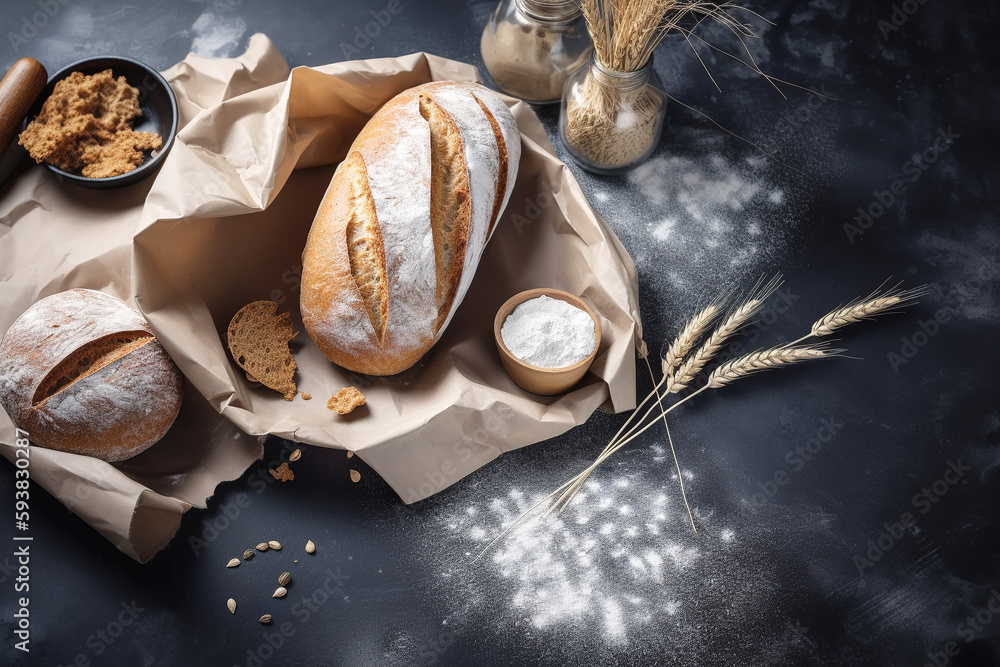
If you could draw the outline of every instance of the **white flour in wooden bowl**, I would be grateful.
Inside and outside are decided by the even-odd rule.
[[[565,301],[544,295],[522,302],[505,320],[501,329],[501,336],[506,347],[519,359],[537,367],[554,369],[567,367],[586,359],[593,351],[596,344],[596,333],[594,321],[588,313]]]

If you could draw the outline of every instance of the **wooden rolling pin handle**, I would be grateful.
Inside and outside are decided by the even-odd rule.
[[[47,73],[43,65],[35,59],[25,57],[15,62],[0,82],[0,156],[4,153],[19,130],[24,119],[31,107],[46,85]]]

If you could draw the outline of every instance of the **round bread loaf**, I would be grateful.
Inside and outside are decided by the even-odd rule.
[[[27,432],[30,441],[42,447],[91,456],[110,462],[125,460],[147,449],[165,434],[179,413],[183,392],[181,374],[153,334],[143,317],[117,298],[93,290],[74,289],[40,299],[16,320],[0,342],[0,403],[17,427]]]

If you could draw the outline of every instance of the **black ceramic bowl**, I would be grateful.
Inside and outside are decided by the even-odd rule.
[[[88,76],[110,68],[115,77],[124,76],[128,84],[139,89],[138,101],[143,114],[134,120],[133,130],[143,132],[155,132],[163,138],[163,144],[159,150],[145,153],[143,163],[131,172],[117,176],[105,178],[90,178],[64,171],[44,162],[44,166],[61,178],[78,185],[93,188],[113,188],[133,184],[155,173],[172,146],[176,132],[178,115],[176,99],[169,85],[157,71],[138,61],[122,57],[102,56],[79,61],[64,68],[53,75],[29,112],[25,121],[25,126],[38,115],[44,102],[52,93],[56,83],[76,70]]]

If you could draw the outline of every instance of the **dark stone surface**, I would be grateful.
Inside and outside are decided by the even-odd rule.
[[[812,2],[756,7],[772,20],[752,49],[770,75],[823,91],[831,100],[784,86],[788,99],[730,60],[700,49],[723,92],[716,91],[685,43],[673,37],[658,48],[657,65],[671,96],[703,111],[743,141],[675,103],[664,140],[650,163],[628,177],[597,178],[572,167],[588,195],[637,260],[646,340],[655,352],[705,298],[780,271],[788,285],[743,348],[796,338],[821,314],[893,277],[934,291],[909,312],[846,331],[842,343],[853,357],[761,376],[691,402],[673,414],[673,434],[701,532],[695,537],[686,523],[662,429],[652,429],[598,471],[596,489],[556,527],[538,530],[527,545],[502,546],[471,567],[465,554],[479,551],[524,498],[547,492],[588,464],[626,418],[601,414],[564,437],[511,453],[423,503],[405,507],[361,462],[362,484],[351,484],[344,453],[308,448],[291,485],[271,482],[264,463],[290,450],[290,444],[269,440],[265,461],[219,489],[206,511],[190,511],[172,544],[145,567],[131,561],[46,494],[33,496],[32,653],[25,657],[12,649],[13,556],[0,557],[4,664],[215,665],[293,665],[428,664],[1000,665],[1000,599],[998,349],[998,87],[997,8],[986,2]],[[0,18],[4,67],[25,54],[41,59],[51,71],[81,57],[112,52],[165,69],[192,48],[224,57],[241,51],[253,31],[266,32],[293,66],[344,60],[344,44],[385,2],[334,3],[303,0],[163,3],[142,7],[92,0],[7,0]],[[401,1],[404,8],[357,57],[390,56],[421,50],[480,64],[477,39],[493,3]],[[286,546],[231,571],[222,566],[252,544],[274,537]],[[912,162],[949,129],[957,139],[921,166]],[[880,196],[886,210],[865,229],[851,230],[858,208],[877,210]],[[287,599],[273,601],[267,596],[285,568],[294,574]],[[54,14],[29,38],[11,39],[48,5]],[[886,31],[896,6],[913,11],[896,30]],[[0,498],[13,499],[13,474],[0,475]],[[555,110],[539,111],[553,138]],[[252,620],[267,610],[276,620],[267,628]],[[224,609],[230,595],[241,601],[235,617]],[[308,538],[320,547],[311,558],[300,549]],[[898,529],[908,512],[916,525]]]

